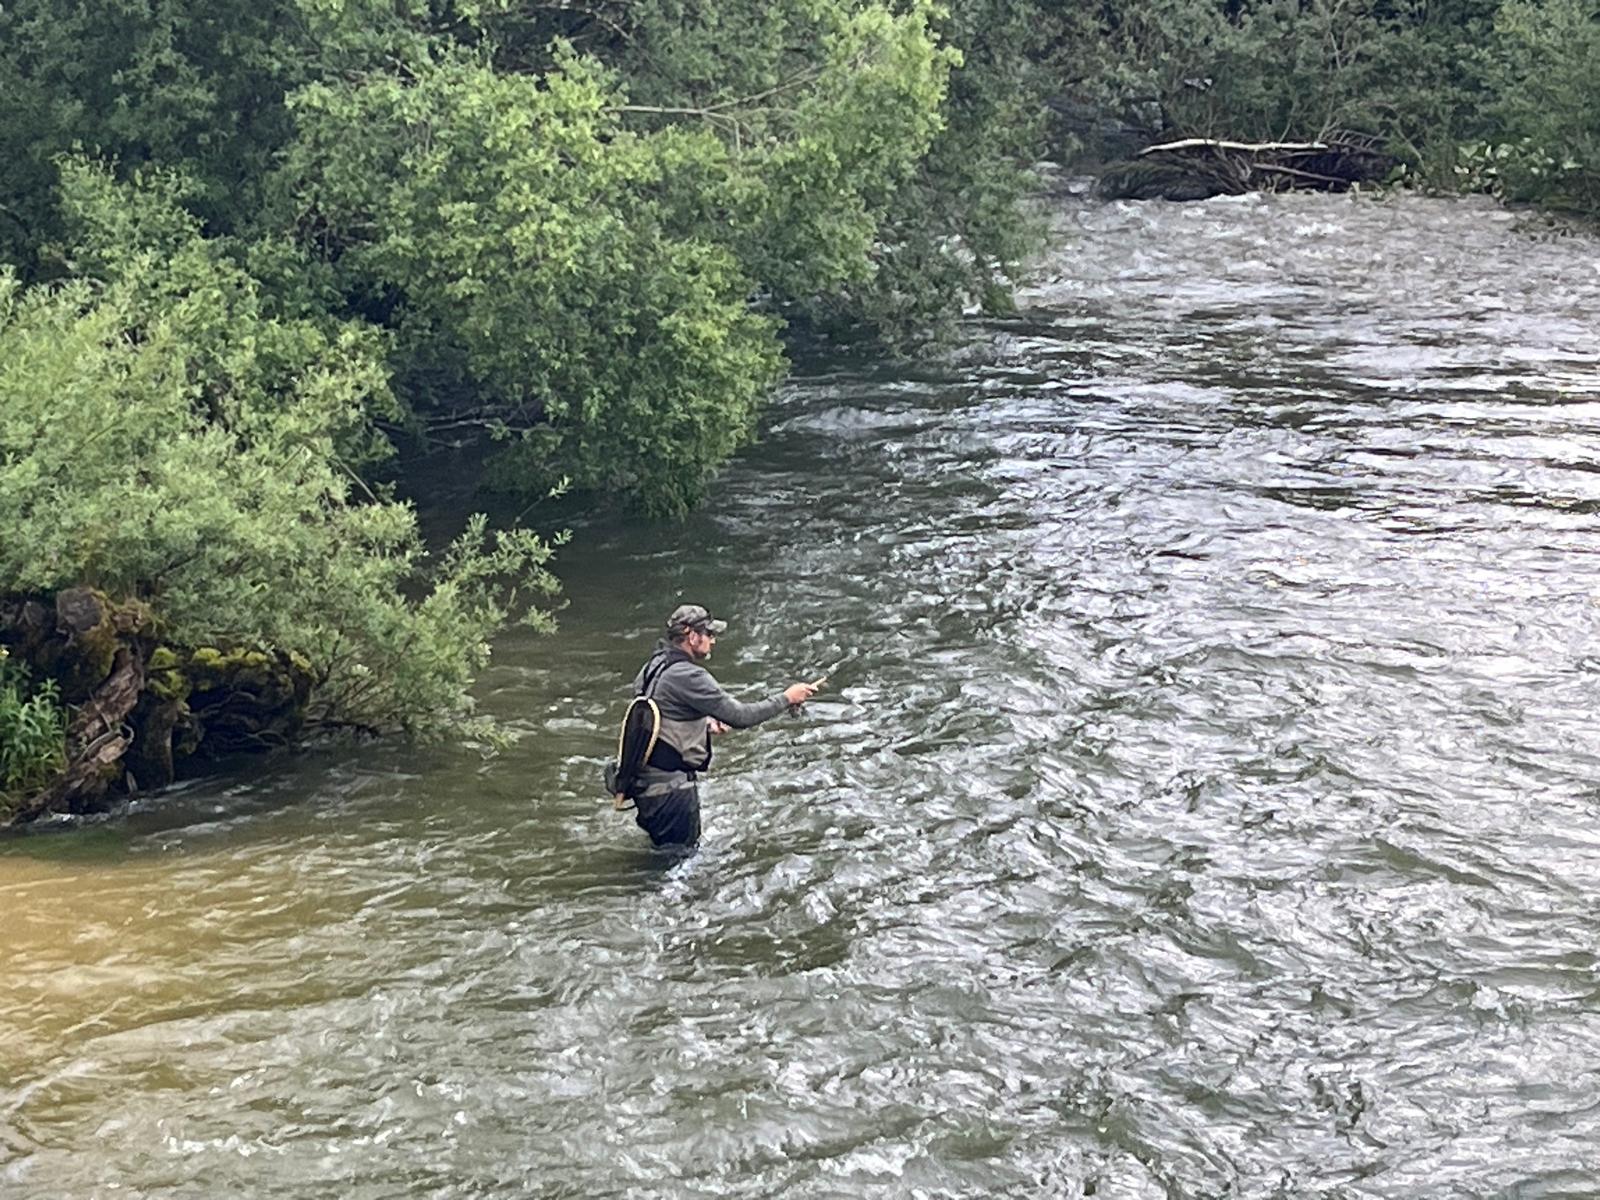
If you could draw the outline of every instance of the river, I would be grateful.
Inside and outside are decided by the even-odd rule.
[[[328,749],[185,785],[117,821],[0,844],[0,1193],[9,1198],[884,1197],[1594,1197],[1600,1181],[1600,243],[1530,232],[1488,203],[1291,196],[1109,206],[1059,199],[1052,245],[1012,319],[971,322],[958,348],[910,365],[858,358],[809,361],[773,405],[763,439],[721,476],[706,507],[680,526],[581,518],[560,565],[568,604],[557,636],[507,635],[480,694],[520,739],[494,759],[460,747]],[[683,598],[730,620],[712,666],[736,694],[758,696],[854,651],[806,713],[721,739],[699,854],[664,858],[599,794],[599,765],[654,627]]]

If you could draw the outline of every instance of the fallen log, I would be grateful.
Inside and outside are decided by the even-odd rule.
[[[1399,160],[1380,149],[1375,140],[1361,135],[1347,134],[1310,142],[1252,142],[1206,138],[1185,138],[1144,147],[1130,160],[1110,166],[1101,174],[1098,190],[1104,198],[1192,200],[1214,196],[1292,190],[1345,191],[1360,184],[1379,182],[1392,172]]]

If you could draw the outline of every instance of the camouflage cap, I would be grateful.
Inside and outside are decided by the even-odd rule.
[[[698,605],[687,604],[678,606],[667,619],[666,625],[669,635],[680,636],[691,631],[717,635],[725,631],[727,627],[727,622],[712,618],[707,609]]]

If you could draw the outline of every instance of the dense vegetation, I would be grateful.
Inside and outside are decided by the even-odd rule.
[[[437,563],[424,553],[405,485],[383,466],[394,445],[473,437],[491,448],[483,482],[536,497],[561,488],[613,495],[656,515],[681,512],[752,429],[759,403],[783,370],[782,328],[793,321],[898,335],[971,295],[992,295],[1021,248],[1016,145],[974,141],[949,78],[962,59],[950,18],[927,1],[781,0],[777,3],[272,0],[245,9],[211,0],[122,0],[98,6],[19,0],[0,9],[0,151],[12,166],[0,183],[0,515],[0,643],[13,649],[4,711],[38,753],[0,780],[0,808],[17,811],[45,768],[107,746],[161,782],[173,747],[202,739],[199,700],[255,688],[298,710],[247,722],[259,742],[311,723],[420,731],[461,728],[471,717],[465,692],[495,625],[512,614],[543,622],[551,540],[474,523]],[[49,804],[94,803],[102,770],[77,789]]]
[[[1600,211],[1600,13],[1580,0],[1106,0],[1096,6],[1069,6],[1053,30],[1049,58],[1063,93],[1097,116],[1114,115],[1136,138],[1205,137],[1252,141],[1313,139],[1338,130],[1367,135],[1399,156],[1404,181],[1446,190],[1478,190],[1592,216]]]
[[[7,0],[0,21],[0,528],[0,647],[14,650],[0,677],[0,817],[83,748],[95,684],[68,678],[72,646],[112,673],[116,656],[86,631],[114,628],[152,700],[126,712],[144,739],[177,737],[215,667],[245,648],[270,657],[300,721],[417,731],[460,728],[471,720],[466,691],[494,628],[510,615],[547,623],[549,539],[473,523],[448,553],[430,559],[387,458],[396,445],[473,438],[489,448],[482,483],[536,497],[564,488],[613,496],[659,516],[682,512],[753,428],[761,400],[784,369],[786,329],[903,341],[975,303],[998,311],[1032,236],[1020,202],[1033,159],[1165,137],[1312,138],[1337,127],[1370,135],[1398,154],[1410,179],[1593,212],[1600,201],[1600,26],[1577,0],[956,0],[265,0],[247,7],[214,0]],[[45,630],[37,606],[70,593],[84,628]]]

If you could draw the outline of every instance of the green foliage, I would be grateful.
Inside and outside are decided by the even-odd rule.
[[[394,72],[429,60],[446,29],[471,35],[475,28],[449,0],[267,0],[242,6],[229,0],[115,0],[89,5],[50,0],[7,0],[0,13],[0,157],[8,166],[0,182],[0,261],[11,261],[25,273],[59,273],[47,253],[61,235],[56,166],[62,153],[85,152],[114,164],[125,176],[149,165],[182,172],[191,182],[190,202],[211,229],[234,233],[252,221],[260,205],[262,183],[292,130],[285,97],[294,89],[319,79],[358,77],[378,68]]]
[[[1498,0],[1408,0],[1374,9],[1373,62],[1362,128],[1386,138],[1397,152],[1422,169],[1422,177],[1448,186],[1458,144],[1491,131],[1484,111],[1492,97],[1489,50]]]
[[[0,155],[9,166],[0,185],[0,215],[0,258],[32,269],[40,253],[61,234],[55,192],[57,156],[78,146],[120,162],[130,170],[149,163],[186,171],[195,182],[195,200],[210,220],[235,221],[251,209],[255,187],[287,129],[281,94],[307,62],[292,5],[277,3],[241,6],[217,0],[119,0],[97,5],[68,5],[55,0],[9,0],[0,10],[0,93],[8,98],[0,113]]]
[[[1593,212],[1600,211],[1600,22],[1591,5],[1569,0],[1113,0],[1095,10],[1077,10],[1053,55],[1071,91],[1146,128],[1149,137],[1198,136],[1252,140],[1316,138],[1334,130],[1368,133],[1405,158],[1404,180]]]
[[[994,282],[995,271],[1035,243],[1014,202],[1024,190],[1018,162],[1037,158],[1040,145],[1025,97],[1002,94],[1001,74],[1026,69],[1019,23],[1003,29],[982,19],[1016,7],[1007,0],[972,0],[954,14],[925,3],[856,6],[801,0],[765,4],[653,0],[628,7],[629,37],[617,47],[615,61],[629,93],[630,127],[659,127],[667,121],[697,121],[726,144],[728,161],[712,178],[683,176],[682,217],[728,243],[764,296],[789,317],[832,329],[858,325],[897,337],[959,311],[961,300]],[[967,76],[959,70],[968,45],[987,47],[986,36],[1019,51],[1002,70],[980,49]]]
[[[425,731],[469,720],[465,687],[483,660],[485,639],[510,609],[500,579],[520,577],[536,596],[554,586],[543,568],[550,548],[524,531],[489,538],[479,523],[431,573],[409,507],[368,495],[338,452],[387,388],[371,334],[268,315],[252,280],[174,211],[170,185],[115,189],[102,174],[78,168],[71,203],[88,231],[83,257],[101,276],[26,288],[10,273],[0,273],[0,523],[10,534],[0,545],[0,593],[46,592],[84,584],[148,603],[167,641],[177,644],[246,645],[301,653],[319,678],[319,715],[325,720]],[[119,245],[96,242],[96,230],[136,239]]]
[[[923,0],[901,13],[816,0],[761,19],[769,58],[747,53],[730,75],[766,91],[672,106],[631,102],[616,73],[562,46],[541,75],[506,74],[482,54],[449,53],[429,67],[305,87],[291,99],[297,132],[275,184],[274,224],[301,237],[357,312],[394,330],[400,388],[426,423],[498,429],[511,443],[493,478],[537,495],[563,479],[579,490],[622,493],[655,513],[677,513],[696,501],[707,476],[751,434],[757,407],[782,367],[775,321],[751,308],[753,292],[799,308],[869,280],[887,212],[916,171],[940,125],[939,107],[953,55],[937,47]],[[810,38],[800,60],[773,40],[772,30]],[[685,56],[686,89],[698,87],[694,55]]]
[[[1024,185],[1018,131],[1033,127],[1013,86],[1037,8],[1020,0],[968,0],[946,15],[928,0],[643,0],[532,7],[509,0],[269,0],[241,14],[210,0],[120,0],[93,13],[52,0],[19,0],[0,8],[0,83],[8,97],[0,148],[13,167],[0,185],[0,251],[26,280],[116,267],[63,254],[78,239],[83,214],[66,211],[61,153],[81,146],[123,180],[184,179],[180,206],[248,273],[264,311],[326,330],[353,317],[390,332],[388,363],[413,429],[497,430],[510,439],[495,476],[535,495],[560,479],[579,489],[623,493],[655,511],[680,512],[752,429],[757,405],[783,366],[772,310],[897,330],[950,312],[964,295],[992,294],[1031,242],[1014,204]],[[962,49],[971,46],[975,67],[946,106],[949,77]],[[374,388],[375,416],[397,420],[386,390]]]
[[[1537,200],[1553,207],[1584,209],[1597,207],[1596,180],[1581,160],[1574,157],[1559,156],[1531,138],[1524,138],[1516,142],[1466,142],[1456,147],[1453,168],[1455,189],[1463,192],[1487,194],[1503,200]]]
[[[708,469],[725,459],[750,430],[757,402],[776,375],[778,360],[770,322],[750,313],[745,298],[751,285],[727,250],[675,227],[663,196],[681,162],[721,158],[721,146],[698,131],[641,138],[621,128],[610,81],[592,64],[570,57],[542,79],[502,75],[477,62],[453,60],[406,80],[384,77],[353,87],[313,87],[296,96],[299,131],[280,181],[294,226],[309,229],[345,293],[395,331],[399,372],[412,403],[425,413],[515,428],[517,449],[501,470],[530,492],[542,492],[565,476],[581,489],[634,491],[648,507],[673,512],[694,501]]]
[[[821,55],[808,86],[796,92],[786,107],[755,127],[757,145],[738,159],[741,176],[734,211],[736,247],[755,278],[782,300],[803,303],[871,278],[872,254],[884,217],[897,194],[911,179],[943,122],[940,108],[955,55],[937,46],[929,28],[930,5],[918,2],[900,16],[874,5],[846,15],[836,11],[820,34]]]
[[[1121,109],[1160,136],[1190,136],[1258,140],[1304,140],[1337,128],[1372,128],[1386,102],[1380,61],[1391,19],[1380,14],[1394,6],[1373,0],[1114,0],[1089,38],[1067,59],[1082,91],[1121,101]]]
[[[0,647],[0,820],[4,820],[16,803],[47,784],[64,765],[66,720],[55,684],[51,680],[31,687],[26,670],[7,658],[5,650]]]
[[[1591,5],[1571,0],[1550,0],[1536,4],[1526,0],[1510,0],[1501,7],[1496,24],[1498,39],[1497,75],[1498,95],[1492,111],[1504,136],[1494,169],[1498,184],[1509,198],[1536,201],[1553,206],[1593,213],[1600,212],[1600,18]]]
[[[1010,309],[1010,282],[1043,237],[1025,202],[1036,185],[1029,168],[1048,151],[1047,103],[1060,87],[1049,53],[1064,31],[1060,8],[1023,0],[966,0],[940,15],[935,25],[941,40],[957,54],[942,112],[944,121],[923,159],[889,201],[871,252],[874,268],[869,278],[811,310],[827,322],[864,325],[895,341],[949,324],[963,303],[976,301],[985,312],[1003,313]]]

